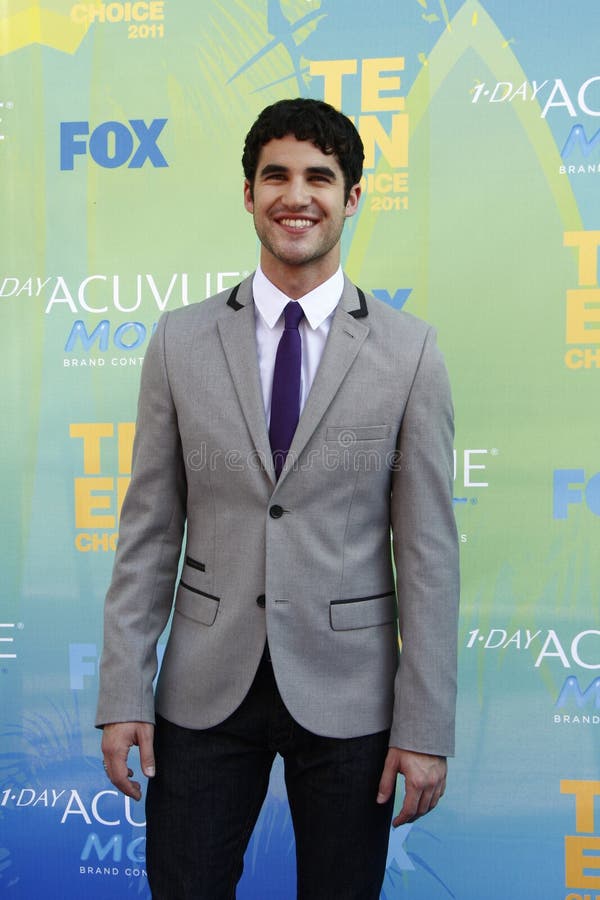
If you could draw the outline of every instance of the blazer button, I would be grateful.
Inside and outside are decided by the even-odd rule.
[[[274,505],[269,509],[269,514],[271,518],[276,519],[280,518],[283,514],[284,510],[280,505]]]
[[[265,607],[266,598],[264,594],[260,594],[256,599],[257,606],[264,609]]]

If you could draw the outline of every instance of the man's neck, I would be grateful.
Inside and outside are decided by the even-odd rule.
[[[261,257],[261,269],[270,282],[289,298],[295,300],[304,296],[332,277],[339,267],[339,258],[334,260],[328,259],[319,265],[320,261],[315,261],[310,265],[304,265],[292,266],[283,264],[278,261],[274,264],[272,258],[264,259],[264,253]]]

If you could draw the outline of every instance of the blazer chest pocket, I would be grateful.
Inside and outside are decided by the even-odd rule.
[[[326,441],[339,444],[343,447],[350,447],[357,442],[366,441],[375,441],[389,439],[391,432],[391,427],[388,423],[383,425],[361,426],[329,426],[326,430]]]
[[[397,617],[395,595],[394,590],[385,593],[366,597],[339,600],[330,602],[330,623],[333,630],[340,631],[358,629],[394,623]]]
[[[219,608],[220,598],[205,590],[206,583],[205,568],[204,564],[186,556],[175,600],[175,611],[199,623],[209,626],[214,623]]]

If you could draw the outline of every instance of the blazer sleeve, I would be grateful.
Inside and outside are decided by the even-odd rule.
[[[111,584],[106,598],[104,621],[104,642],[100,668],[100,690],[96,725],[125,721],[154,721],[153,679],[157,670],[156,645],[170,615],[185,522],[186,498],[186,478],[176,411],[169,383],[166,358],[166,348],[169,320],[168,313],[161,318],[148,347],[143,364],[133,454],[132,477],[122,508],[119,537]]]
[[[435,342],[435,331],[428,329],[398,436],[399,459],[392,477],[391,513],[394,556],[396,568],[401,647],[400,662],[395,685],[395,701],[390,745],[445,757],[454,753],[454,724],[456,699],[457,631],[459,590],[458,542],[453,506],[453,409],[448,378],[443,358]]]

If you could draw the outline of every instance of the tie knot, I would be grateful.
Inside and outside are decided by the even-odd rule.
[[[300,322],[304,315],[303,309],[300,303],[296,301],[291,301],[284,307],[285,327],[287,330],[292,329],[297,330]]]

